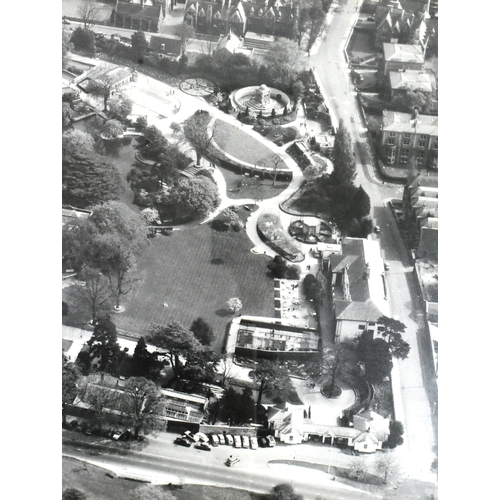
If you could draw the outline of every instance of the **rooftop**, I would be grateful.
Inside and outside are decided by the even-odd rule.
[[[432,92],[436,82],[434,75],[431,73],[423,73],[425,72],[407,70],[403,72],[389,72],[391,90],[400,90],[404,89],[425,92]]]
[[[415,45],[391,43],[383,43],[383,50],[385,62],[386,61],[411,62],[424,64],[424,55],[422,49],[419,45]]]
[[[416,119],[413,119],[412,114],[391,111],[387,111],[384,118],[383,131],[389,131],[415,133],[438,136],[438,116],[420,115]]]
[[[136,3],[117,2],[116,10],[116,14],[119,14],[128,16],[143,20],[151,20],[155,21],[159,20],[160,15],[162,11],[161,5],[154,6],[148,5],[141,6],[140,4]]]

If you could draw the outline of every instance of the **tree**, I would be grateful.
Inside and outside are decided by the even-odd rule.
[[[68,362],[67,358],[63,354],[62,359],[62,409],[63,423],[66,424],[66,404],[72,404],[78,393],[77,383],[82,374],[75,363]]]
[[[70,42],[76,50],[79,50],[93,54],[95,51],[95,38],[94,34],[91,30],[84,28],[79,27],[74,30],[72,36],[71,34]]]
[[[403,424],[399,421],[395,420],[390,422],[389,427],[390,433],[387,440],[383,445],[384,448],[394,449],[394,448],[403,444],[404,440],[402,437],[404,433],[404,428]]]
[[[360,359],[364,364],[365,368],[366,379],[370,382],[375,383],[383,381],[390,373],[393,367],[392,358],[388,342],[380,338],[373,339],[373,335],[366,331],[359,336],[358,351]]]
[[[124,131],[122,124],[117,120],[112,119],[107,121],[104,125],[102,131],[102,136],[107,139],[115,139],[122,136]]]
[[[141,153],[145,158],[153,160],[158,161],[161,154],[167,153],[169,144],[167,140],[161,131],[154,125],[149,125],[144,131],[144,137],[142,143],[143,144],[140,148]]]
[[[78,18],[82,21],[84,25],[84,29],[86,30],[95,23],[98,15],[98,9],[96,4],[94,0],[80,0],[78,8],[77,13]]]
[[[240,299],[236,297],[232,298],[230,298],[226,303],[231,312],[235,313],[242,309],[242,303]]]
[[[279,172],[279,166],[283,161],[281,157],[277,154],[273,154],[264,159],[263,161],[258,161],[258,165],[271,170],[271,176],[273,180],[273,186],[275,186],[276,179]]]
[[[114,163],[108,158],[93,151],[82,148],[77,148],[62,157],[62,195],[63,203],[82,208],[119,198],[124,189],[120,175]]]
[[[268,360],[261,360],[255,370],[250,371],[249,375],[252,380],[259,385],[258,392],[257,407],[261,404],[263,394],[272,396],[278,394],[284,396],[294,388],[290,380],[289,375],[285,367],[274,361]]]
[[[161,222],[160,216],[158,210],[154,208],[146,208],[141,211],[142,216],[148,225],[151,225],[156,223]]]
[[[144,33],[145,32],[139,31],[132,33],[131,40],[132,50],[135,59],[138,64],[143,64],[145,55],[146,55],[149,46]]]
[[[64,69],[67,65],[69,52],[70,54],[74,47],[73,45],[70,41],[71,37],[70,33],[63,29],[62,32],[62,66]]]
[[[130,115],[132,111],[133,104],[131,100],[127,97],[123,96],[119,96],[115,97],[114,96],[109,99],[108,104],[108,114],[112,117],[124,123],[127,119],[128,115]],[[140,119],[145,117],[139,117],[138,120]]]
[[[188,351],[185,357],[185,363],[182,372],[183,377],[193,380],[211,383],[215,380],[216,374],[216,368],[221,359],[221,355],[217,354],[208,346],[199,345],[194,349]]]
[[[117,332],[116,327],[108,315],[97,319],[94,327],[94,331],[88,342],[90,359],[97,362],[97,369],[101,372],[113,374],[115,373],[122,358],[122,354],[117,339]]]
[[[218,370],[221,377],[221,382],[225,387],[226,381],[232,377],[233,360],[231,356],[225,354],[223,358],[220,360]]]
[[[154,383],[142,377],[131,377],[126,381],[123,389],[125,398],[123,410],[127,424],[134,429],[134,438],[138,439],[140,430],[147,434],[152,431],[162,430],[165,426],[165,422],[161,417],[164,412],[164,404],[160,392]]]
[[[75,113],[68,102],[63,102],[62,105],[62,125],[63,129],[70,126],[73,122],[73,119],[75,115]]]
[[[197,340],[203,345],[208,346],[212,343],[215,338],[215,336],[212,328],[203,318],[199,317],[193,321],[190,328],[191,331]]]
[[[175,500],[175,498],[171,492],[163,490],[160,486],[156,486],[151,484],[145,484],[138,487],[134,492],[134,498],[137,500]]]
[[[63,491],[62,496],[62,500],[86,500],[87,498],[86,494],[83,492],[77,489],[73,488],[67,488]]]
[[[218,415],[218,419],[222,421],[227,422],[231,425],[244,425],[251,421],[254,415],[255,404],[253,397],[252,389],[246,387],[242,393],[237,392],[232,386],[225,391],[223,396],[220,401],[220,405]]]
[[[242,392],[240,396],[240,400],[238,410],[236,416],[236,421],[241,425],[247,424],[253,420],[256,424],[255,407],[255,402],[253,396],[253,392],[251,388],[245,387]]]
[[[87,88],[88,92],[94,94],[95,96],[102,97],[103,101],[103,111],[107,113],[108,107],[108,103],[113,91],[114,87],[113,77],[104,75],[97,80],[94,80],[90,82]]]
[[[342,118],[339,122],[339,126],[336,135],[331,158],[334,165],[334,170],[330,177],[330,178],[335,185],[352,184],[357,174],[352,141],[350,134],[346,128]]]
[[[206,177],[199,176],[187,179],[181,179],[176,186],[172,189],[168,198],[168,202],[176,211],[179,216],[183,216],[187,218],[196,218],[205,216],[217,208],[220,203],[220,198],[217,186],[212,180]]]
[[[155,353],[151,353],[147,348],[146,340],[141,336],[138,341],[134,350],[132,358],[132,372],[134,376],[141,377],[151,378],[152,373],[152,369],[156,361],[157,357]]]
[[[326,164],[315,162],[306,167],[303,172],[305,180],[308,182],[310,182],[318,177],[320,177],[326,170]]]
[[[100,428],[104,424],[107,415],[110,409],[115,409],[120,407],[119,400],[121,394],[114,390],[115,383],[115,379],[104,373],[104,372],[91,374],[81,381],[81,387],[79,387],[80,398],[89,405],[93,413],[93,420]]]
[[[390,104],[391,109],[402,112],[413,113],[415,109],[420,113],[425,115],[431,113],[433,106],[433,98],[431,92],[426,92],[407,90],[402,95],[398,95],[393,98]]]
[[[174,31],[174,34],[180,38],[181,48],[181,56],[184,56],[191,39],[196,38],[195,30],[192,26],[188,24],[184,22],[177,26]]]
[[[181,356],[185,358],[191,351],[195,351],[201,348],[200,342],[196,339],[191,331],[174,321],[165,327],[157,325],[153,326],[150,333],[147,338],[149,342],[163,350],[165,350],[173,370],[176,377],[180,375],[183,365],[180,359]]]
[[[356,193],[352,199],[350,210],[352,217],[361,219],[370,215],[371,209],[371,204],[369,196],[360,184]]]
[[[302,282],[302,286],[306,299],[316,301],[321,298],[322,287],[320,282],[316,279],[314,275],[308,273]]]
[[[400,464],[398,458],[391,452],[387,452],[382,454],[377,455],[375,462],[375,469],[378,473],[382,475],[384,483],[385,485],[389,480],[391,482],[397,480],[400,476],[401,473],[400,468]]]
[[[110,293],[108,281],[104,275],[97,269],[90,267],[86,267],[79,273],[78,280],[74,281],[75,288],[83,299],[90,305],[92,313],[92,322],[95,323],[95,321],[100,312],[101,307],[107,302],[111,295]]]
[[[280,483],[272,488],[270,492],[266,497],[267,500],[304,500],[303,496],[295,492],[293,486],[289,483]]]
[[[297,76],[302,70],[304,66],[303,59],[303,55],[300,50],[298,44],[292,40],[284,38],[277,38],[277,40],[273,45],[273,50],[268,51],[264,57],[264,63],[271,82],[276,85],[282,88],[288,88]]]
[[[362,480],[366,474],[368,470],[367,466],[364,459],[359,457],[356,457],[350,462],[349,467],[348,474],[352,479],[357,480]]]
[[[285,259],[281,255],[276,255],[272,261],[266,266],[271,272],[274,277],[280,279],[287,279],[298,280],[300,277],[300,267],[296,265],[289,265]]]
[[[241,220],[236,212],[230,208],[226,208],[219,213],[211,222],[211,227],[216,230],[224,232],[230,229],[234,230],[235,232],[239,232],[244,226]]]
[[[210,124],[212,117],[206,110],[198,110],[182,124],[185,137],[189,140],[196,152],[196,164],[200,165],[201,158],[207,151],[216,132],[216,127],[215,123]]]
[[[68,130],[62,134],[62,145],[63,157],[71,155],[74,151],[84,150],[85,151],[93,151],[95,146],[94,140],[90,134],[77,129],[72,130]]]
[[[401,338],[406,328],[405,324],[395,319],[383,316],[377,320],[377,327],[383,338],[387,340],[391,354],[398,359],[405,359],[408,357],[410,350],[410,345]]]

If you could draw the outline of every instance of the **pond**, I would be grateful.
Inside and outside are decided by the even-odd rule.
[[[138,138],[130,137],[124,137],[124,138],[111,141],[104,141],[101,139],[96,139],[96,151],[110,158],[115,164],[121,176],[125,190],[121,196],[119,201],[124,203],[138,213],[140,210],[137,206],[133,204],[134,194],[127,181],[127,176],[135,160],[136,147],[138,143]],[[93,118],[80,121],[74,124],[74,128],[88,133],[92,133],[92,128]]]

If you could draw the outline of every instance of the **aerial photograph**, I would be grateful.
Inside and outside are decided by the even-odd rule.
[[[438,0],[62,0],[62,443],[62,500],[438,500]]]

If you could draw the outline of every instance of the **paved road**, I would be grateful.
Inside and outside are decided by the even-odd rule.
[[[432,448],[436,442],[431,413],[432,406],[437,397],[437,390],[433,369],[429,340],[423,333],[422,312],[417,293],[417,284],[412,272],[412,265],[391,212],[386,205],[386,199],[402,197],[403,186],[387,183],[383,184],[376,171],[371,150],[366,141],[366,129],[361,120],[357,107],[353,88],[349,81],[348,70],[343,51],[351,29],[358,15],[356,10],[357,0],[349,0],[342,12],[334,15],[328,33],[316,54],[309,59],[310,67],[314,68],[337,119],[343,119],[353,139],[355,151],[358,160],[357,169],[358,174],[357,181],[362,184],[371,199],[375,224],[381,227],[380,241],[383,254],[390,267],[387,277],[392,314],[407,325],[406,340],[411,344],[411,353],[407,360],[397,362],[395,377],[399,376],[403,413],[396,416],[405,424],[405,444],[402,448],[406,453],[405,465],[412,476],[433,479],[429,470],[433,457]]]

